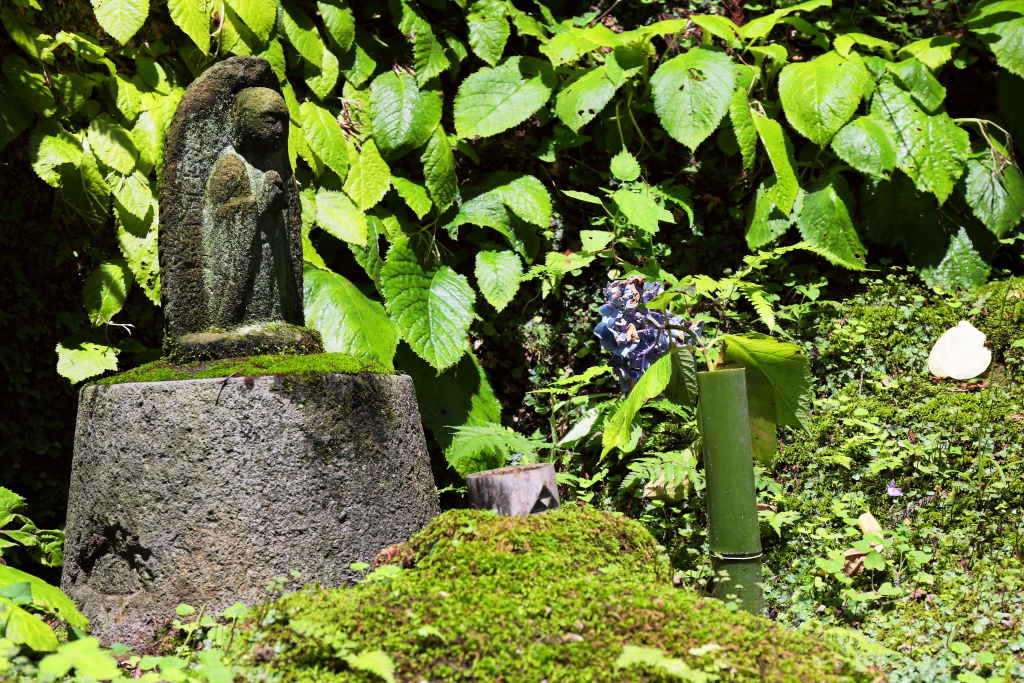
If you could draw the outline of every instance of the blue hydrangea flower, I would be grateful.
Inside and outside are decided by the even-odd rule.
[[[604,291],[607,303],[599,308],[603,318],[594,331],[604,349],[613,355],[611,365],[624,391],[629,391],[651,365],[668,351],[670,340],[678,345],[695,345],[702,332],[703,322],[686,322],[679,316],[645,307],[664,291],[661,283],[648,283],[643,276],[634,276],[626,279],[609,282]],[[683,329],[665,329],[666,324]]]

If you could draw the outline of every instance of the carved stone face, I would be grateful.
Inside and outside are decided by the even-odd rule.
[[[287,106],[282,96],[274,90],[263,87],[252,87],[241,90],[235,97],[233,108],[233,119],[236,143],[242,149],[259,154],[270,154],[284,147],[287,141],[289,116]]]

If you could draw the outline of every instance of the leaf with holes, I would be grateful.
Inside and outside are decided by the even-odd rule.
[[[57,373],[70,380],[74,384],[109,370],[116,370],[118,349],[100,342],[81,338],[81,335],[76,335],[59,343],[56,348],[58,356]]]
[[[852,197],[841,176],[833,175],[814,182],[807,186],[800,215],[796,222],[804,241],[833,255],[832,261],[838,265],[857,270],[865,269],[865,251],[854,226],[849,207],[853,205]]]
[[[381,283],[389,316],[396,322],[403,337],[417,354],[439,371],[456,364],[467,349],[467,333],[474,316],[473,306],[475,295],[464,276],[458,274],[446,265],[436,269],[426,269],[405,238],[401,238],[390,247],[381,275]]]
[[[345,278],[333,272],[306,266],[304,270],[304,307],[306,324],[320,332],[323,338],[324,350],[330,353],[344,353],[363,358],[377,360],[388,366],[392,363],[397,347],[399,336],[398,328],[388,317],[382,305],[369,299],[353,284]]]
[[[704,46],[700,46],[663,63],[651,79],[655,109],[666,131],[674,138],[692,150],[713,133],[727,110],[736,84],[736,70],[731,59],[722,52]]]
[[[441,120],[441,104],[440,93],[433,91],[421,91],[414,76],[406,73],[399,75],[391,70],[375,78],[371,86],[370,113],[374,139],[385,156],[399,156],[425,144]]]
[[[469,33],[469,43],[475,53],[483,60],[492,66],[498,63],[501,59],[504,48],[510,34],[510,27],[506,17],[506,4],[500,0],[478,0],[472,4],[466,17]]]
[[[608,103],[617,89],[607,74],[605,66],[601,65],[589,71],[558,93],[556,100],[556,113],[563,123],[576,132],[592,120]]]
[[[454,101],[454,117],[456,130],[460,138],[485,137],[500,133],[525,121],[547,102],[552,90],[550,83],[552,77],[550,69],[536,60],[513,56],[498,68],[483,68],[466,78],[460,86]]]
[[[886,177],[896,165],[897,156],[895,136],[890,126],[881,118],[871,115],[858,117],[845,126],[836,134],[831,143],[832,150],[842,159],[860,172],[878,177]]]
[[[869,76],[861,60],[845,59],[833,50],[808,62],[796,62],[788,64],[781,72],[779,78],[779,91],[783,107],[788,121],[800,134],[819,145],[825,145],[854,114],[864,93],[864,86]]]
[[[500,313],[514,297],[518,290],[523,276],[522,263],[518,255],[510,251],[482,251],[477,254],[474,274],[480,291],[486,300]]]

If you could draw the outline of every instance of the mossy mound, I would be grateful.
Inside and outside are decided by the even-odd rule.
[[[226,377],[233,376],[245,377],[267,375],[297,375],[302,376],[326,374],[357,374],[361,373],[394,374],[393,365],[340,353],[325,353],[300,356],[284,355],[266,355],[182,364],[175,364],[166,360],[156,361],[125,372],[99,380],[93,384],[108,385],[133,382],[153,382]]]
[[[408,543],[385,554],[393,563],[376,570],[366,581],[351,589],[307,589],[277,601],[263,623],[273,622],[241,658],[241,663],[268,667],[267,676],[290,682],[380,680],[367,673],[347,668],[333,647],[348,640],[353,651],[383,649],[396,663],[395,678],[400,681],[548,681],[569,682],[675,680],[650,664],[618,668],[614,664],[626,645],[655,648],[699,671],[718,671],[730,681],[841,681],[870,680],[825,643],[781,628],[769,620],[727,610],[723,604],[673,586],[663,550],[639,523],[589,508],[573,507],[523,519],[499,517],[490,512],[461,510],[444,513]]]

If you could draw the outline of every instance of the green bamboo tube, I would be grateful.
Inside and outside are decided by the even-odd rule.
[[[707,500],[709,543],[714,571],[728,573],[728,577],[716,581],[714,594],[722,600],[734,594],[740,609],[757,614],[763,611],[761,560],[762,549],[758,521],[750,426],[744,368],[698,373],[700,427],[703,444]]]

